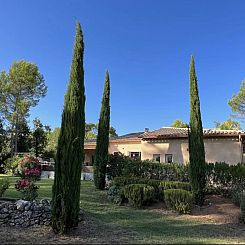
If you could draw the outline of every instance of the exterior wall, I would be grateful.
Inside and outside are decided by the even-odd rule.
[[[161,162],[165,163],[165,154],[173,154],[173,162],[180,163],[185,163],[189,162],[189,158],[188,143],[187,139],[170,139],[168,140],[164,140],[146,141],[142,141],[141,149],[142,153],[141,158],[143,160],[148,159],[152,159],[154,154],[160,154]],[[225,162],[231,164],[236,164],[242,161],[242,157],[241,142],[238,141],[238,137],[233,138],[231,137],[227,138],[223,138],[208,138],[204,139],[205,151],[206,162]]]
[[[153,154],[160,154],[160,159],[163,164],[165,161],[165,154],[173,154],[173,162],[187,164],[189,161],[188,140],[185,138],[181,139],[169,139],[163,140],[141,141],[137,140],[131,141],[111,141],[109,145],[109,153],[112,154],[115,152],[120,152],[129,157],[130,152],[141,152],[141,160],[149,159],[153,159]],[[238,162],[242,162],[242,143],[238,141],[238,136],[236,137],[229,137],[207,138],[204,139],[205,148],[205,152],[206,162],[225,162],[231,164],[237,164]],[[93,150],[90,146],[87,150],[85,146],[85,165],[92,165],[92,157],[95,153],[95,144]]]
[[[115,152],[119,152],[127,156],[129,156],[130,152],[141,152],[141,141],[136,141],[132,142],[125,143],[121,142],[110,142],[109,147],[109,153],[112,154]]]
[[[225,162],[231,164],[236,164],[242,161],[242,153],[241,142],[238,141],[238,137],[234,138],[230,138],[206,139],[205,142],[205,147],[206,161],[209,162]]]
[[[86,149],[84,150],[85,156],[84,161],[85,165],[92,165],[92,156],[95,155],[95,148],[94,150],[88,149],[90,150]]]
[[[142,155],[141,159],[143,160],[147,159],[151,159],[153,158],[153,154],[160,154],[160,160],[163,164],[165,161],[165,154],[172,154],[173,156],[173,162],[180,163],[187,163],[189,160],[188,146],[188,142],[187,139],[172,139],[168,140],[156,140],[152,142],[148,141],[142,141]]]

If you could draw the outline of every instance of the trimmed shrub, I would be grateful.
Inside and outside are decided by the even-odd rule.
[[[119,187],[122,187],[126,185],[133,184],[146,184],[148,180],[146,179],[144,179],[136,177],[115,177],[112,182],[112,185],[115,185]]]
[[[184,190],[191,191],[191,184],[188,182],[172,181],[162,181],[161,183],[160,181],[160,186],[159,186],[162,190],[165,189],[163,190],[170,189],[180,189]]]
[[[0,179],[0,197],[2,197],[6,190],[9,188],[10,184],[9,180],[5,178],[4,179]]]
[[[157,163],[151,160],[147,160],[133,159],[126,156],[122,154],[115,155],[109,155],[109,159],[107,167],[107,172],[109,179],[120,176],[135,177],[150,179],[164,180],[169,181],[189,181],[189,174],[188,170],[189,166],[187,165],[174,163],[168,164]]]
[[[122,201],[121,190],[119,187],[114,185],[115,186],[111,186],[107,192],[107,197],[112,203],[117,204],[121,204]]]
[[[154,188],[151,186],[144,184],[131,184],[123,187],[122,192],[123,197],[128,199],[131,204],[136,207],[139,207],[145,204],[148,204],[153,201],[155,193]]]
[[[189,191],[184,190],[180,189],[166,189],[168,190],[164,190],[164,200],[168,208],[175,210],[179,213],[182,214],[190,213],[192,202],[193,204],[193,196],[191,192]]]

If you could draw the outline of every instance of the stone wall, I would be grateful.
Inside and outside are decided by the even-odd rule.
[[[51,205],[49,201],[44,199],[39,202],[34,201],[30,202],[30,201],[19,200],[15,202],[13,201],[0,201],[0,225],[4,225],[2,224],[18,227],[25,227],[43,225],[49,226],[51,222]],[[81,209],[79,216],[79,220],[80,222],[83,218],[83,212]]]

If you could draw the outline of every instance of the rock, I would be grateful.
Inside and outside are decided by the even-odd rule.
[[[10,215],[8,214],[0,214],[0,219],[4,219],[8,217]]]
[[[25,208],[25,211],[29,211],[31,207],[31,203],[29,203],[25,206],[24,210]]]
[[[18,200],[16,203],[17,210],[24,210],[24,207],[30,202],[23,200]]]
[[[50,221],[46,221],[44,224],[44,225],[49,226],[50,225]]]
[[[6,208],[2,208],[1,211],[1,213],[8,213],[10,211]]]

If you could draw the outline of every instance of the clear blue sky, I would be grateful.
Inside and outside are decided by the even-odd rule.
[[[64,94],[66,90],[69,74],[75,30],[76,19],[80,21],[83,29],[85,40],[85,55],[86,121],[91,122],[98,122],[105,72],[108,67],[111,80],[111,125],[115,127],[119,134],[143,130],[147,126],[151,130],[170,125],[175,119],[180,118],[185,121],[189,122],[189,84],[188,75],[190,55],[194,53],[196,64],[196,70],[199,83],[203,127],[214,127],[214,121],[223,121],[230,117],[231,111],[227,103],[233,93],[237,93],[241,83],[245,76],[245,1],[203,0],[96,0],[75,0],[57,1],[41,0],[37,1],[29,0],[22,1],[2,0],[1,4],[0,27],[0,70],[8,70],[13,61],[22,59],[36,63],[44,77],[49,90],[46,97],[42,99],[37,107],[31,110],[31,120],[37,116],[45,123],[54,127],[60,126]]]

